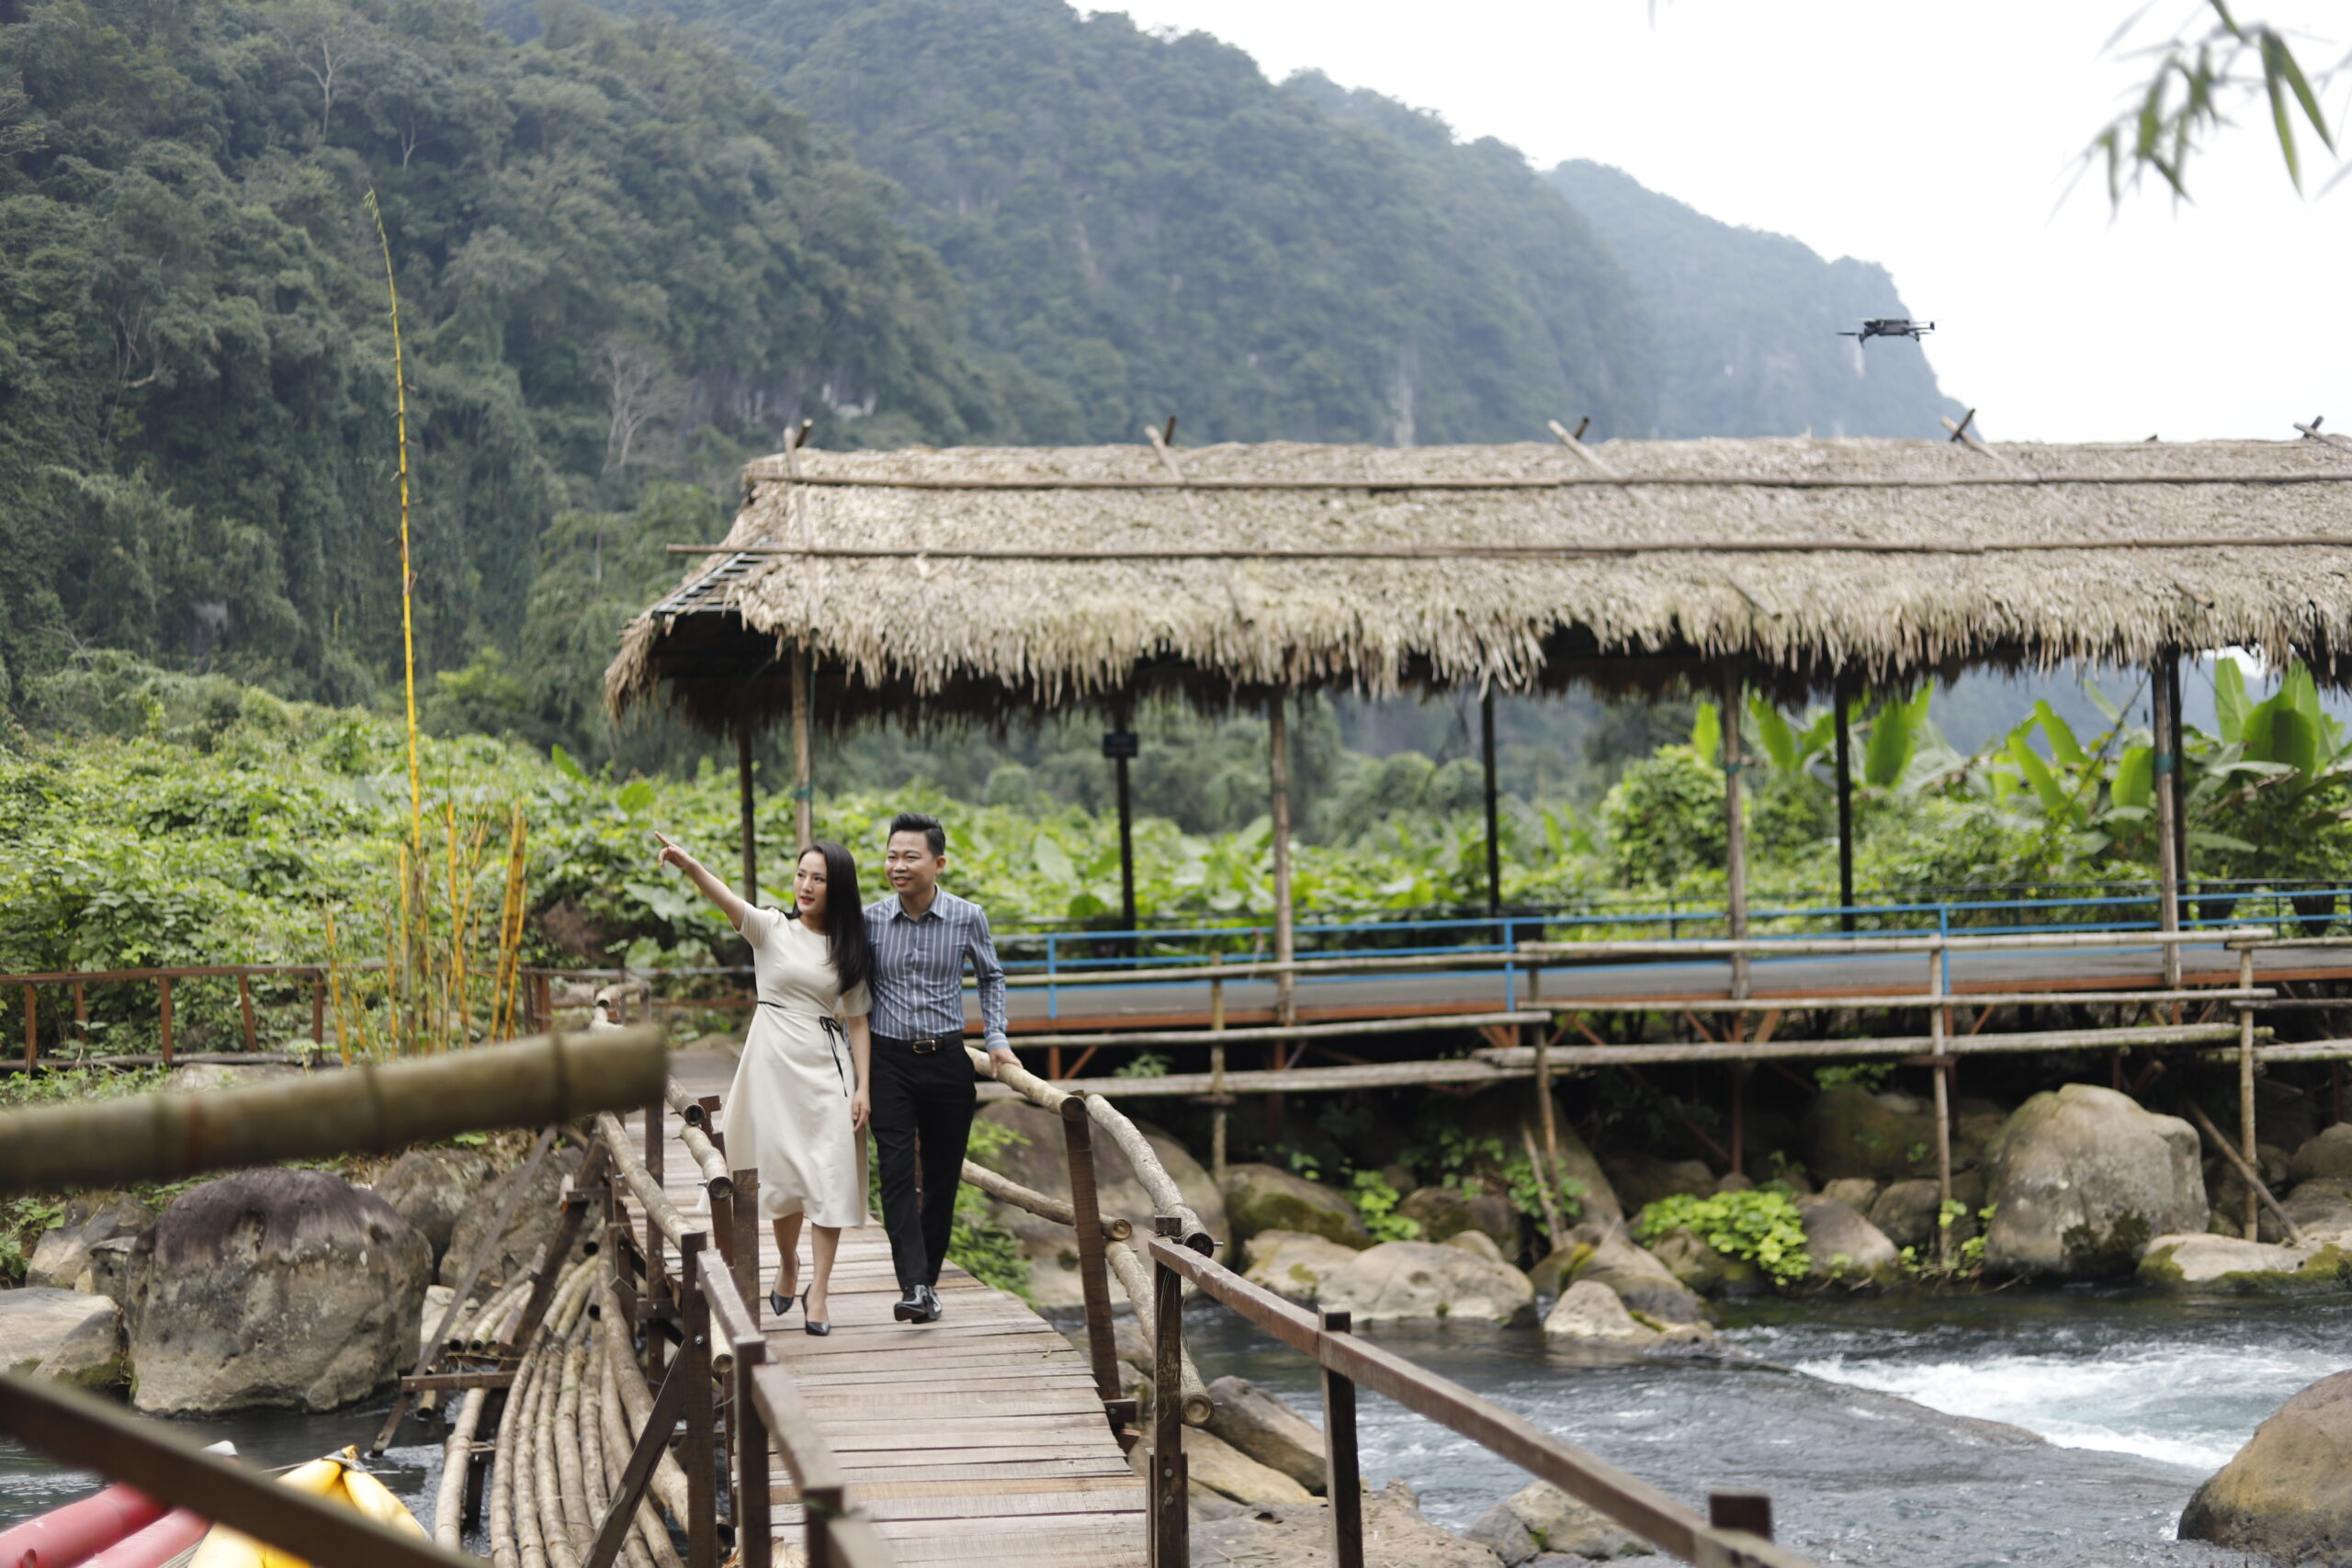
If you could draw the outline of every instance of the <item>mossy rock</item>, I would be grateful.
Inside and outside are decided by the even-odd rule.
[[[1808,1171],[1816,1182],[1861,1178],[1889,1183],[1934,1174],[1936,1129],[1932,1109],[1911,1096],[1890,1092],[1875,1093],[1859,1085],[1846,1083],[1825,1090],[1815,1099],[1805,1120],[1805,1161]]]

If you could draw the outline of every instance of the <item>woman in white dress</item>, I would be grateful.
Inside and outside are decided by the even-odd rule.
[[[723,1111],[731,1159],[750,1155],[759,1175],[759,1210],[773,1224],[779,1261],[770,1305],[780,1317],[791,1308],[798,1278],[798,1239],[805,1220],[812,1234],[811,1283],[799,1298],[808,1334],[830,1334],[829,1284],[841,1230],[867,1223],[862,1133],[870,1109],[868,1014],[873,958],[852,855],[839,844],[820,840],[803,852],[797,865],[791,910],[752,907],[672,840],[660,834],[662,863],[678,865],[750,942],[755,964],[757,1007]]]

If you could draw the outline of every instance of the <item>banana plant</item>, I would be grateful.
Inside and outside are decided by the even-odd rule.
[[[1863,735],[1861,781],[1873,787],[1888,791],[1904,785],[1915,761],[1930,753],[1940,763],[1945,748],[1927,716],[1933,688],[1925,685],[1907,698],[1888,698],[1855,726]],[[1747,704],[1757,744],[1776,773],[1809,775],[1816,763],[1834,749],[1836,739],[1836,709],[1815,709],[1799,727],[1758,694],[1750,694]],[[1720,756],[1722,728],[1720,711],[1713,702],[1696,705],[1690,745],[1701,757],[1713,760]]]

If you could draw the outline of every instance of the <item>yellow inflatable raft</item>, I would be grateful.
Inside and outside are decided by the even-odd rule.
[[[378,1522],[422,1539],[426,1533],[405,1506],[360,1465],[356,1446],[299,1466],[277,1478],[281,1483],[351,1508]],[[226,1527],[215,1525],[196,1548],[187,1568],[311,1568],[306,1562]]]

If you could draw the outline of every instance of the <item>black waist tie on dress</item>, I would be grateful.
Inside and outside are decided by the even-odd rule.
[[[848,1097],[851,1092],[841,1054],[842,1047],[847,1043],[846,1031],[832,1014],[820,1013],[815,1016],[824,1035],[844,1097]],[[790,1016],[791,1010],[784,1003],[765,998],[758,998],[757,1006],[775,1009],[781,1014]]]

